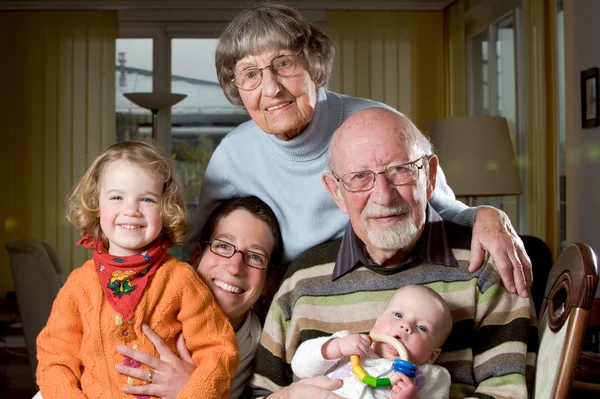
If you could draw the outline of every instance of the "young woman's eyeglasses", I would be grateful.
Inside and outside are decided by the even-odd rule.
[[[377,175],[384,174],[390,184],[396,186],[411,184],[417,180],[419,176],[419,170],[423,168],[430,156],[423,156],[414,161],[399,165],[394,165],[389,167],[384,171],[378,173],[368,170],[346,173],[340,179],[332,172],[333,177],[339,182],[341,181],[345,189],[350,192],[358,192],[367,191],[374,187]],[[424,162],[420,165],[415,164],[420,161]]]
[[[250,67],[252,68],[246,68],[241,71],[237,72],[232,80],[235,86],[239,89],[248,91],[253,90],[259,86],[263,78],[263,70],[269,68],[274,75],[281,77],[289,77],[295,73],[301,63],[301,55],[282,55],[272,60],[270,64],[261,68]]]
[[[237,249],[236,246],[220,239],[214,239],[211,241],[202,243],[208,245],[209,245],[210,251],[215,254],[227,258],[231,258],[237,253],[241,254],[245,264],[253,268],[263,270],[267,268],[269,263],[269,258],[262,254],[251,251],[242,251]]]

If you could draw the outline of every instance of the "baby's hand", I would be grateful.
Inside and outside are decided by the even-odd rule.
[[[345,337],[339,339],[338,343],[340,352],[342,356],[347,356],[354,355],[365,356],[369,349],[371,342],[370,336],[363,334],[352,334]]]
[[[390,394],[391,399],[419,399],[416,387],[411,379],[405,375],[401,373],[397,372],[396,374],[400,379],[392,388]]]

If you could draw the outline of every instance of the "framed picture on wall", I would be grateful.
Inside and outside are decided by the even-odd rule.
[[[600,113],[598,97],[599,89],[599,70],[597,67],[593,67],[581,72],[581,104],[582,128],[592,128],[600,125]]]

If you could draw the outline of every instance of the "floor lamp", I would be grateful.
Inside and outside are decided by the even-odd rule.
[[[493,196],[516,195],[521,194],[522,190],[518,167],[512,145],[507,122],[504,117],[482,116],[470,116],[431,120],[428,132],[446,176],[448,183],[457,197],[468,197],[469,206],[473,206],[475,198],[481,196]]]
[[[167,92],[140,92],[136,93],[124,93],[123,95],[129,100],[140,107],[148,109],[152,112],[152,139],[157,140],[157,114],[161,109],[169,108],[183,100],[188,95],[184,94],[179,94]]]

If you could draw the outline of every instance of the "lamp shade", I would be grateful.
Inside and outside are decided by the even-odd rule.
[[[137,93],[124,93],[123,95],[132,102],[140,107],[148,109],[155,113],[162,109],[171,107],[188,96],[185,94],[179,94],[167,92],[139,92]]]
[[[449,185],[457,196],[487,196],[516,195],[522,192],[518,168],[511,141],[506,119],[502,117],[482,116],[471,116],[431,120],[429,128],[429,135],[444,171]]]

